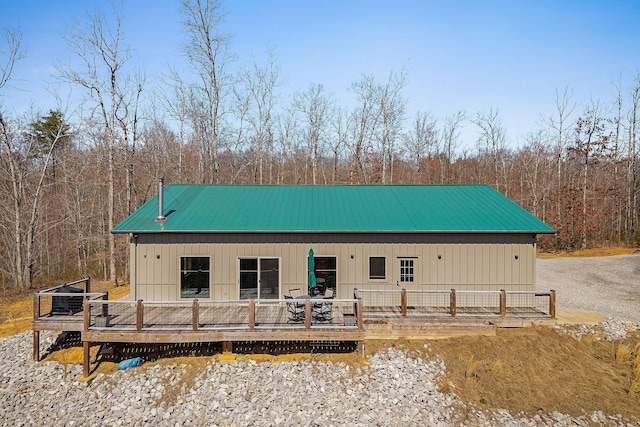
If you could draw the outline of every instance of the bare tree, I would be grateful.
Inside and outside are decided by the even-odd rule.
[[[419,180],[424,171],[425,164],[439,155],[439,136],[437,126],[437,121],[429,112],[425,113],[418,111],[415,116],[413,121],[413,125],[405,135],[405,147],[415,168]]]
[[[640,183],[638,177],[639,172],[638,167],[638,114],[640,106],[640,72],[634,78],[634,83],[630,91],[631,99],[631,107],[627,118],[628,122],[627,163],[626,179],[627,183],[627,224],[626,229],[630,232],[630,237],[634,237],[636,233],[638,218],[638,195],[640,192]]]
[[[333,156],[332,163],[332,183],[334,184],[338,181],[339,167],[340,161],[348,141],[348,131],[350,126],[349,122],[350,118],[346,110],[336,107],[334,114],[333,127],[331,142],[329,144]]]
[[[297,184],[301,182],[301,174],[298,167],[297,156],[300,151],[300,146],[301,132],[299,123],[297,113],[293,105],[288,105],[278,117],[277,124],[277,136],[276,140],[279,147],[279,151],[278,156],[280,160],[278,165],[277,184],[289,183],[293,183]]]
[[[546,215],[544,209],[543,202],[550,191],[553,165],[553,153],[549,152],[549,134],[542,129],[536,132],[532,132],[525,136],[525,144],[519,151],[516,156],[519,161],[518,169],[521,176],[521,187],[520,195],[525,197],[526,193],[530,193],[529,199],[531,200],[530,209],[533,214],[544,219]],[[529,207],[528,202],[524,206]]]
[[[319,156],[323,149],[327,137],[328,127],[332,120],[333,114],[333,103],[331,95],[325,93],[323,85],[319,84],[312,84],[306,91],[297,93],[294,99],[294,103],[296,110],[300,112],[303,118],[300,121],[304,129],[308,150],[309,157],[311,164],[312,178],[311,183],[315,186],[318,182],[318,162]]]
[[[568,124],[576,107],[576,103],[572,101],[572,91],[566,86],[561,94],[556,88],[555,95],[555,99],[556,115],[551,115],[544,120],[551,129],[556,132],[556,143],[555,147],[556,155],[556,173],[557,185],[559,188],[562,184],[562,167],[566,141],[565,134],[569,131]]]
[[[395,144],[400,134],[405,117],[406,100],[403,96],[402,91],[406,84],[407,77],[406,73],[403,69],[400,73],[391,72],[385,85],[379,88],[378,98],[381,120],[379,134],[382,176],[381,179],[383,184],[393,183],[393,158],[395,150]]]
[[[4,28],[4,42],[6,43],[6,47],[0,49],[0,89],[2,89],[13,79],[13,71],[16,63],[25,58],[26,52],[22,46],[22,33],[19,29]]]
[[[164,80],[165,86],[170,90],[170,94],[162,90],[159,95],[160,104],[170,120],[177,128],[177,140],[179,144],[177,156],[178,172],[176,179],[182,182],[186,181],[186,168],[184,156],[184,149],[188,136],[188,124],[191,117],[190,110],[191,110],[189,89],[187,84],[176,70],[171,70],[169,74]]]
[[[358,104],[352,112],[349,122],[351,126],[350,131],[350,144],[351,154],[350,183],[361,182],[369,183],[369,174],[365,165],[370,154],[373,149],[373,141],[380,122],[380,109],[377,100],[377,95],[379,92],[379,86],[375,81],[374,77],[369,75],[363,75],[361,79],[351,85],[350,91],[355,94]]]
[[[193,116],[194,134],[203,149],[202,163],[202,181],[218,183],[220,179],[219,156],[221,125],[222,118],[225,112],[223,102],[227,94],[230,81],[226,72],[227,64],[232,58],[228,51],[230,36],[219,31],[221,25],[224,21],[224,15],[221,10],[221,2],[217,0],[182,0],[182,10],[186,17],[183,23],[188,35],[188,40],[183,49],[194,71],[199,78],[200,84],[191,87],[192,104],[195,111]]]
[[[134,181],[135,159],[138,147],[140,136],[140,125],[141,119],[140,115],[141,97],[144,88],[145,78],[141,73],[138,73],[130,84],[126,81],[122,86],[123,89],[118,93],[118,103],[119,107],[116,111],[116,120],[121,132],[122,138],[121,138],[126,154],[126,174],[125,183],[127,190],[126,200],[127,204],[126,209],[126,214],[129,215],[138,205],[135,195]],[[126,89],[130,87],[134,87],[131,92]]]
[[[589,188],[589,174],[592,163],[602,157],[609,148],[610,138],[610,134],[607,130],[606,122],[599,102],[592,100],[591,104],[585,109],[583,116],[578,119],[575,134],[576,138],[573,145],[569,147],[579,161],[582,165],[581,182],[582,204],[581,227],[580,231],[581,235],[581,248],[587,248],[588,225],[589,221],[588,215],[589,206],[587,197]]]
[[[105,233],[108,237],[109,280],[113,283],[117,283],[115,236],[110,231],[115,225],[115,157],[118,140],[123,140],[124,136],[119,130],[123,123],[119,118],[127,115],[123,112],[128,108],[126,80],[123,68],[130,57],[129,49],[123,45],[123,37],[122,26],[124,18],[121,11],[114,8],[113,22],[109,21],[103,11],[97,10],[88,16],[84,25],[77,23],[78,31],[73,32],[66,37],[67,42],[82,64],[76,67],[67,66],[59,69],[61,77],[68,82],[84,89],[86,97],[85,102],[89,104],[93,115],[100,127],[97,135],[104,143],[107,149],[108,209],[107,221]]]
[[[444,156],[442,169],[443,173],[441,180],[442,183],[452,183],[451,168],[457,148],[458,149],[460,142],[460,130],[465,120],[467,121],[466,112],[462,111],[456,113],[447,117],[446,117],[442,135],[443,156]]]
[[[13,239],[14,244],[10,268],[16,286],[21,290],[33,288],[35,234],[40,214],[40,207],[48,168],[58,143],[67,139],[67,132],[68,128],[64,122],[60,122],[60,126],[50,127],[46,136],[49,144],[42,146],[37,140],[37,136],[20,131],[20,122],[8,123],[0,112],[0,141],[2,145],[0,160],[6,175],[5,179],[10,183],[11,190],[9,194],[13,209]]]
[[[491,179],[494,183],[496,189],[500,190],[499,180],[505,176],[500,174],[500,169],[504,170],[504,156],[506,153],[507,144],[506,139],[506,132],[498,116],[498,111],[492,109],[487,113],[478,113],[473,121],[479,129],[479,136],[477,141],[479,154],[486,156],[490,159],[492,167],[492,175]],[[505,178],[503,192],[508,194],[508,186]]]
[[[243,84],[248,109],[246,117],[252,128],[252,147],[256,158],[255,162],[256,166],[255,181],[259,184],[264,184],[264,176],[265,158],[268,165],[268,184],[273,183],[273,151],[275,103],[277,99],[275,91],[281,84],[278,67],[273,57],[273,53],[269,51],[267,55],[267,63],[263,68],[254,61],[252,68],[243,70],[240,80]]]

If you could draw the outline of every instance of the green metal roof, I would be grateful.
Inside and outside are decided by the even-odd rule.
[[[443,233],[554,233],[553,229],[488,185],[418,185],[296,186],[218,185],[185,185],[168,185],[164,190],[164,222],[157,222],[158,210],[158,195],[152,198],[113,229],[112,233],[212,233],[257,232],[276,233],[280,232],[363,233],[404,233],[408,232]]]

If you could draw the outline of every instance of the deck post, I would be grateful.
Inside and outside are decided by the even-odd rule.
[[[83,341],[83,377],[87,378],[90,374],[90,344],[92,344],[88,341]]]
[[[104,317],[108,317],[109,313],[109,305],[103,302],[102,305],[102,314]],[[106,292],[104,298],[103,296],[103,301],[108,301],[108,292]]]
[[[39,331],[33,331],[33,359],[36,363],[40,361],[40,353],[39,351],[40,347],[40,335]]]
[[[549,313],[551,317],[551,318],[555,319],[556,317],[556,293],[555,289],[550,291],[549,304]]]
[[[362,301],[360,298],[356,301],[355,305],[356,309],[356,319],[359,331],[364,331],[363,312],[363,306]]]
[[[86,293],[90,293],[91,292],[90,289],[91,288],[90,283],[90,277],[88,277],[84,280],[86,280],[85,289],[86,289]]]
[[[38,292],[34,292],[33,309],[33,321],[37,321],[40,316],[40,300]]]
[[[83,302],[83,329],[84,331],[88,331],[90,324],[90,314],[91,316],[89,302],[86,298]]]
[[[450,298],[450,311],[451,317],[455,317],[456,315],[456,293],[455,289],[451,289]]]
[[[192,328],[194,332],[198,332],[199,322],[199,304],[198,299],[193,300],[192,313]]]
[[[90,374],[90,342],[83,340],[83,375],[86,379]],[[86,298],[83,302],[83,329],[85,332],[88,331],[90,324],[90,306],[89,302]]]
[[[256,311],[255,313],[256,307],[255,300],[251,299],[250,301],[249,299],[249,330],[254,332],[256,320]]]
[[[222,349],[223,353],[232,353],[233,351],[233,342],[231,341],[223,341],[222,345]]]
[[[354,288],[354,299],[359,300],[360,300],[360,296],[357,288]],[[353,306],[354,312],[354,314],[357,314],[357,302],[355,302]]]
[[[401,291],[401,316],[406,319],[407,313],[407,299],[408,301],[407,295],[407,291],[404,287]]]
[[[505,319],[506,315],[506,290],[502,289],[500,292],[500,317]]]
[[[311,326],[311,301],[308,297],[306,300],[305,298],[305,327],[307,331],[310,330]]]
[[[143,301],[144,300],[140,299],[136,301],[136,328],[137,332],[141,332],[143,325]]]
[[[39,331],[33,330],[33,358],[35,362],[39,362],[40,359],[39,354],[40,340],[40,336]],[[33,309],[33,320],[37,321],[40,315],[40,300],[38,292],[34,292]]]

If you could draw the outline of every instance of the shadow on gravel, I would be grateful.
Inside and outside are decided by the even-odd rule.
[[[222,342],[206,342],[202,343],[175,343],[171,344],[151,343],[103,343],[91,363],[107,362],[118,363],[124,360],[139,357],[147,361],[155,361],[168,358],[213,356],[222,353]],[[276,341],[272,342],[233,342],[233,352],[237,354],[266,354],[275,356],[288,354],[303,353],[315,354],[352,353],[357,351],[357,343],[349,341],[313,341],[309,342],[291,341]],[[80,332],[62,332],[43,355],[43,359],[52,355],[57,352],[73,349],[77,353],[82,351],[82,341]]]

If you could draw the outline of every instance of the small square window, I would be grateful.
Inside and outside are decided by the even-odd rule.
[[[386,261],[385,257],[369,257],[369,279],[386,279]]]

